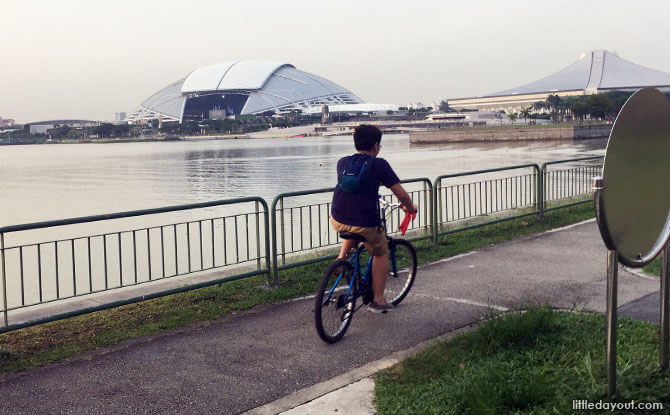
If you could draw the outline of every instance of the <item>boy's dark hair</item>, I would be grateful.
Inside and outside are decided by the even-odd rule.
[[[361,151],[369,151],[374,147],[375,143],[381,143],[382,132],[375,126],[371,125],[361,124],[355,128],[354,135],[354,142],[356,150]]]

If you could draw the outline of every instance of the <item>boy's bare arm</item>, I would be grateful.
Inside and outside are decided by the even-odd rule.
[[[412,200],[401,184],[399,182],[390,187],[390,189],[406,209],[416,213],[417,207],[412,201]]]

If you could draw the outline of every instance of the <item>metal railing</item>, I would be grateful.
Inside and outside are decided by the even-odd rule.
[[[434,207],[434,222],[433,241],[437,242],[438,236],[502,221],[530,215],[538,211],[534,210],[517,215],[501,217],[506,213],[520,209],[528,210],[537,207],[541,192],[537,185],[540,169],[537,164],[525,164],[513,166],[438,176],[435,180],[434,189],[435,196]],[[510,176],[501,173],[510,171],[516,172]]]
[[[577,204],[589,202],[591,200],[584,200],[583,197],[592,193],[593,182],[592,181],[593,177],[599,175],[602,170],[603,160],[602,156],[580,158],[561,160],[544,163],[541,168],[542,186],[541,193],[543,196],[539,210],[540,216],[545,212]],[[568,166],[561,169],[552,169],[559,165]],[[568,200],[568,203],[559,204],[558,202]]]
[[[338,236],[331,228],[329,221],[333,187],[320,189],[282,193],[276,196],[271,204],[272,234],[272,263],[274,282],[278,282],[278,271],[325,260],[335,258],[335,253],[318,255],[318,250],[322,250],[339,244]],[[428,231],[432,225],[431,221],[432,199],[432,186],[430,180],[426,178],[401,180],[407,188],[408,193],[417,206],[425,214],[419,215],[418,222],[410,224],[409,231],[414,235],[414,239],[422,239],[426,237],[417,235],[417,231],[421,229]],[[387,225],[390,235],[399,232],[398,227],[401,220],[400,213],[396,211],[396,215],[389,218]],[[389,201],[395,201],[395,196],[390,194],[381,195]],[[311,252],[312,257],[305,259]]]
[[[281,193],[275,197],[271,205],[272,255],[273,282],[278,283],[278,269],[286,269],[319,261],[329,258],[333,258],[337,255],[323,256],[287,263],[287,256],[301,252],[305,252],[338,244],[337,235],[331,229],[328,220],[330,216],[330,202],[334,188],[323,188],[311,190]],[[301,196],[311,196],[311,200],[302,200]],[[315,195],[321,196],[321,200],[317,201],[313,200]],[[297,244],[300,248],[296,250],[296,239],[300,240]],[[305,240],[305,234],[308,234],[308,245]],[[281,265],[277,264],[280,257],[282,261]],[[313,238],[316,229],[317,239]],[[308,250],[303,249],[307,244]],[[316,219],[316,226],[314,226],[314,219]],[[307,221],[307,229],[304,228]],[[325,212],[322,215],[322,208]]]
[[[277,284],[279,271],[336,257],[332,252],[339,241],[329,222],[333,187],[278,194],[269,207],[263,198],[251,197],[4,227],[0,228],[0,269],[4,323],[1,332],[140,301],[257,275],[266,274],[269,285]],[[599,173],[603,157],[589,157],[545,163],[540,169],[536,163],[438,176],[433,183],[426,177],[401,181],[420,211],[417,219],[409,224],[408,236],[410,240],[431,239],[436,244],[439,236],[535,214],[541,217],[547,211],[590,201],[584,197],[591,194],[591,177]],[[35,319],[9,325],[8,313],[41,305],[159,281],[167,281],[176,277],[203,273],[215,270],[222,275],[203,275],[203,281],[187,285]],[[389,234],[398,234],[403,212],[397,211],[386,220]],[[142,225],[122,229],[117,220],[142,217]],[[181,212],[182,217],[167,222],[165,215]],[[397,201],[394,195],[387,193],[381,196],[390,201]],[[108,228],[93,233],[94,223]],[[194,220],[194,210],[207,210]],[[227,211],[222,213],[212,211],[224,207]]]
[[[226,268],[241,272],[198,283],[98,306],[82,308],[66,316],[81,314],[241,278],[262,274],[270,275],[269,213],[267,203],[259,197],[250,197],[78,218],[21,225],[0,228],[0,262],[2,282],[4,328],[0,328],[0,332],[63,318],[61,314],[10,325],[8,319],[9,312],[55,302],[207,271]],[[232,207],[235,213],[210,215],[205,219],[173,221],[169,223],[160,223],[161,216],[152,218],[157,224],[110,232],[87,233],[90,227],[123,219],[142,217],[143,222],[152,222],[151,216],[179,212],[224,207]],[[38,238],[51,233],[60,237],[43,241],[30,234],[37,229],[43,233]],[[254,212],[240,212],[244,205],[253,204]],[[86,224],[85,230],[74,225]]]

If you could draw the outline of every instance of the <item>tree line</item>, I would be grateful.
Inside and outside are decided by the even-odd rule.
[[[610,92],[578,96],[569,96],[561,97],[554,94],[548,96],[546,100],[537,102],[531,106],[522,108],[519,112],[506,113],[511,121],[515,121],[516,119],[523,118],[526,123],[528,119],[545,118],[550,118],[553,122],[594,120],[597,121],[613,121],[626,101],[632,94],[632,92],[618,91],[610,91]]]
[[[130,137],[140,135],[135,127],[127,124],[121,124],[117,125],[110,123],[103,123],[97,126],[87,127],[71,127],[66,125],[58,126],[48,130],[46,134],[30,134],[30,124],[25,124],[20,131],[9,131],[0,134],[0,138],[24,138],[45,140],[48,138],[59,140],[74,140],[93,137],[103,138],[120,137]]]

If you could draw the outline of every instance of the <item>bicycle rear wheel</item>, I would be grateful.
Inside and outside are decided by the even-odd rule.
[[[353,287],[350,291],[350,286],[353,276],[353,266],[345,259],[338,259],[327,270],[321,282],[315,301],[315,327],[321,339],[328,343],[334,343],[341,339],[345,333],[351,321],[355,305]]]
[[[397,305],[403,300],[410,290],[414,282],[417,269],[417,260],[416,253],[412,245],[408,241],[401,239],[391,239],[389,242],[389,269],[384,294],[388,302]]]

